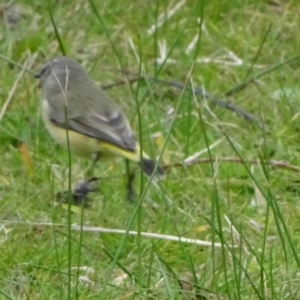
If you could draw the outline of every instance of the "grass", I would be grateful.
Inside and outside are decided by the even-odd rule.
[[[68,55],[80,61],[99,84],[105,85],[125,78],[120,69],[181,82],[187,86],[197,86],[220,98],[247,80],[245,87],[229,97],[234,104],[260,119],[264,128],[236,116],[230,111],[214,105],[190,93],[147,81],[110,88],[107,92],[124,110],[144,148],[153,157],[159,155],[152,136],[156,132],[161,132],[167,142],[166,149],[170,157],[170,164],[180,163],[197,152],[205,150],[199,159],[210,158],[212,162],[168,169],[167,179],[155,187],[137,173],[135,188],[139,199],[134,203],[125,202],[124,162],[120,159],[114,163],[99,163],[96,174],[102,177],[99,191],[91,195],[90,207],[71,211],[64,206],[54,206],[55,193],[68,188],[68,152],[56,145],[47,133],[40,117],[39,108],[40,95],[34,78],[28,73],[23,74],[0,121],[0,209],[1,213],[0,230],[0,299],[299,299],[299,281],[299,174],[286,168],[271,168],[267,160],[283,161],[297,167],[300,158],[299,145],[299,60],[281,64],[299,54],[298,17],[300,7],[297,1],[281,1],[276,4],[266,1],[188,1],[153,33],[149,34],[149,29],[160,22],[159,15],[175,6],[175,2],[153,1],[104,1],[101,5],[96,1],[60,1],[49,4],[34,0],[24,0],[9,8],[1,17],[0,54],[34,71],[38,71],[46,58],[61,54],[60,42]],[[21,70],[0,59],[0,112],[11,93]],[[221,243],[222,247],[209,247],[142,237],[141,231],[185,237]],[[139,231],[137,236],[68,230],[67,223]],[[72,185],[82,179],[89,162],[72,157]],[[50,16],[49,6],[60,38],[59,44]],[[53,223],[66,224],[61,227],[36,225],[39,223]],[[221,161],[227,157],[241,159],[243,163]],[[5,19],[20,15],[16,23],[8,23]],[[198,36],[198,42],[186,52],[192,40]],[[258,165],[245,162],[258,159],[262,161]],[[165,41],[166,48],[164,55],[159,51]],[[272,67],[269,73],[257,76]],[[227,58],[229,51],[235,55]],[[161,57],[160,64],[154,59]],[[218,141],[222,142],[209,150]]]

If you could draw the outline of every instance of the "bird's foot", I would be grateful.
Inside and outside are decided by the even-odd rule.
[[[94,177],[89,180],[85,181],[80,181],[74,188],[71,192],[70,194],[72,206],[73,205],[79,206],[82,205],[85,207],[88,207],[88,194],[97,190],[97,184],[96,184],[99,179]],[[58,202],[61,203],[68,203],[69,195],[69,191],[66,191],[62,192],[58,192],[56,196]]]

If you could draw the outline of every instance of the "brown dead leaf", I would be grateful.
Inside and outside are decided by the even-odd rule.
[[[22,160],[26,170],[27,174],[30,176],[33,174],[34,170],[34,166],[33,162],[29,149],[26,144],[22,143],[19,147],[19,151],[21,155]]]

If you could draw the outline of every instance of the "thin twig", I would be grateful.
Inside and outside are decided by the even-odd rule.
[[[241,164],[246,164],[244,163],[255,165],[267,164],[268,165],[275,169],[283,169],[289,171],[295,172],[296,173],[300,173],[300,168],[296,166],[290,164],[284,161],[277,161],[273,160],[269,161],[262,161],[259,159],[247,160],[243,160],[239,158],[229,157],[224,157],[222,158],[215,158],[209,159],[211,158],[196,159],[192,161],[176,163],[162,166],[163,170],[167,170],[178,167],[187,167],[195,165],[202,164],[220,162],[234,163]],[[90,181],[94,182],[102,180],[109,180],[119,178],[123,176],[127,176],[127,174],[120,175],[122,176],[116,175],[109,176],[93,177]],[[182,212],[184,211],[178,210]]]
[[[211,246],[218,247],[222,247],[222,243],[214,243],[197,239],[188,238],[161,234],[144,232],[128,231],[120,229],[113,229],[100,227],[88,226],[72,225],[70,230],[88,232],[103,233],[122,234],[122,235],[126,234],[136,236],[138,235],[146,238],[159,239],[169,241],[173,241],[197,245],[202,246],[213,247]],[[6,220],[2,220],[0,221],[6,224],[20,225],[37,226],[62,227],[66,227],[68,224],[64,224],[48,223],[44,222],[40,223],[36,222],[31,223],[31,222],[14,221]],[[235,248],[235,245],[229,245],[230,247]]]
[[[3,106],[2,107],[0,114],[0,124],[2,120],[2,119],[9,104],[12,99],[13,96],[16,90],[18,84],[25,71],[27,65],[27,61],[26,61],[22,68],[22,69],[17,78],[13,86],[10,91],[8,96]]]
[[[260,159],[246,160],[238,158],[226,157],[222,157],[224,158],[220,158],[210,159],[211,158],[196,159],[187,163],[176,163],[164,166],[163,168],[166,170],[169,169],[176,167],[184,167],[192,165],[196,165],[200,164],[216,162],[229,162],[242,164],[247,163],[257,165],[264,164],[269,165],[274,168],[283,169],[289,170],[298,173],[300,173],[300,168],[283,161],[269,160],[271,161],[261,161]]]
[[[216,162],[220,162],[235,163],[242,164],[246,163],[254,165],[268,164],[269,165],[275,169],[283,169],[289,171],[295,172],[296,173],[300,173],[300,168],[296,166],[290,164],[284,161],[277,161],[273,160],[269,161],[263,161],[263,162],[259,159],[245,160],[239,159],[241,158],[228,157],[225,157],[221,158],[215,158],[209,159],[211,158],[196,159],[192,161],[176,163],[162,166],[163,170],[167,170],[178,167],[187,167],[200,164],[212,163]],[[95,177],[90,180],[95,182],[99,180],[109,180],[122,177],[123,176],[127,176],[127,174],[125,174],[120,176],[116,175],[111,176]]]
[[[113,83],[104,85],[101,85],[101,88],[104,90],[110,89],[115,87],[129,83],[134,83],[138,81],[139,79],[140,81],[140,77],[136,77],[131,79],[125,80],[119,80]]]
[[[225,108],[234,112],[239,116],[250,122],[259,122],[256,117],[245,111],[239,108],[229,101],[226,101],[219,98],[210,94],[203,89],[199,87],[191,88],[181,83],[174,80],[165,80],[146,75],[140,77],[136,76],[132,78],[129,82],[133,83],[141,79],[149,80],[153,82],[171,86],[178,89],[186,91],[190,91],[197,95],[199,95],[217,106]],[[129,81],[121,80],[113,84],[102,86],[103,89],[107,89],[127,83]],[[122,71],[122,73],[129,75],[136,75],[130,73],[127,71]]]

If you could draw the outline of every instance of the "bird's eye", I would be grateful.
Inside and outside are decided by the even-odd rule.
[[[36,78],[40,78],[45,74],[47,67],[47,66],[43,68],[40,72],[40,73],[34,76]]]
[[[43,68],[40,73],[40,77],[43,77],[41,76],[45,75],[46,71],[48,68],[48,66],[47,66]]]

